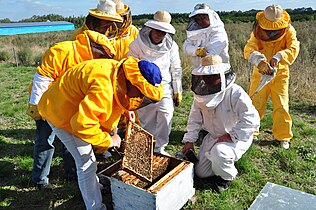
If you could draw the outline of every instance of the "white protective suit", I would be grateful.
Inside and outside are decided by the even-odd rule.
[[[192,64],[195,68],[201,64],[201,57],[196,56],[196,52],[197,48],[204,47],[207,51],[207,55],[220,55],[224,63],[229,63],[228,44],[228,37],[223,23],[218,15],[215,11],[208,9],[207,12],[209,16],[210,22],[210,26],[206,28],[200,28],[194,20],[194,17],[191,18],[188,27],[186,31],[187,37],[183,45],[183,49],[186,54],[191,56]]]
[[[234,162],[241,158],[241,157],[251,145],[253,140],[253,132],[259,128],[260,120],[258,113],[252,104],[252,102],[247,93],[238,84],[231,84],[226,90],[222,101],[214,109],[210,108],[207,108],[203,102],[197,99],[197,95],[196,94],[192,105],[187,126],[187,132],[183,138],[183,142],[191,142],[193,143],[197,141],[200,129],[203,129],[209,133],[204,137],[198,156],[199,160],[195,166],[195,171],[198,176],[203,178],[215,175],[221,177],[225,180],[233,180],[236,176],[238,172],[234,165]],[[233,143],[225,142],[216,143],[218,138],[226,133],[230,134]]]
[[[181,62],[179,54],[179,48],[175,41],[173,41],[171,35],[167,33],[161,44],[156,45],[152,44],[149,37],[150,31],[153,30],[145,25],[139,33],[139,37],[130,44],[130,50],[128,55],[155,63],[160,68],[162,76],[162,83],[164,87],[164,95],[161,101],[147,106],[138,110],[137,109],[141,125],[144,129],[153,134],[156,140],[155,151],[159,153],[168,143],[174,109],[173,94],[180,93],[182,92],[182,85],[181,81],[182,77],[182,73]]]

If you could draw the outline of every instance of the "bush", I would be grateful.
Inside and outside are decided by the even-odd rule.
[[[26,66],[30,66],[34,64],[33,52],[29,49],[24,48],[24,49],[21,50],[17,52],[17,55],[18,59],[22,65]]]
[[[8,61],[10,59],[10,55],[9,52],[5,51],[0,51],[0,61]]]

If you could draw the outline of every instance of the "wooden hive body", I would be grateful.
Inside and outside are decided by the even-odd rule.
[[[166,210],[175,210],[179,209],[195,194],[195,190],[193,186],[193,163],[186,161],[162,155],[153,154],[153,146],[154,140],[152,135],[134,123],[129,123],[127,129],[124,141],[124,155],[122,159],[98,173],[110,177],[111,183],[111,189],[113,209],[122,210],[149,210],[153,209]]]
[[[158,177],[151,183],[142,188],[119,180],[115,175],[118,171],[122,170],[120,161],[100,172],[102,174],[110,177],[111,183],[111,189],[113,208],[119,210],[123,209],[138,210],[148,210],[152,209],[167,210],[175,210],[179,209],[195,194],[195,190],[193,186],[193,163],[166,156],[162,157],[169,159],[169,164],[165,172]]]

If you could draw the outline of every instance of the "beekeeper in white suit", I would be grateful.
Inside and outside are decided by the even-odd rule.
[[[157,11],[154,15],[154,20],[149,20],[145,23],[143,28],[140,30],[138,38],[133,41],[130,45],[130,50],[128,55],[141,59],[147,60],[156,64],[160,68],[162,76],[162,83],[164,87],[164,95],[161,101],[147,106],[138,110],[139,119],[142,127],[146,130],[154,135],[156,142],[154,151],[157,153],[168,155],[164,149],[168,143],[174,109],[174,105],[177,106],[182,102],[182,71],[181,62],[179,54],[179,48],[175,41],[171,38],[175,33],[175,28],[170,24],[171,20],[171,15],[166,11]]]
[[[186,32],[187,37],[183,45],[183,49],[185,53],[191,57],[192,63],[195,68],[201,64],[201,58],[207,55],[213,54],[217,54],[221,56],[223,63],[229,63],[228,44],[228,37],[224,25],[219,16],[216,12],[210,9],[209,5],[202,3],[195,6],[193,11],[189,15],[189,22],[187,27]]]
[[[220,192],[224,191],[229,187],[231,182],[236,176],[238,172],[234,164],[248,149],[251,145],[253,140],[253,132],[260,127],[260,119],[258,113],[253,105],[251,100],[247,93],[238,85],[234,83],[236,75],[230,68],[229,64],[222,63],[222,58],[218,55],[210,55],[202,58],[202,65],[194,69],[192,73],[192,90],[194,93],[194,100],[192,105],[187,126],[187,131],[183,138],[184,147],[182,151],[185,155],[189,149],[194,149],[194,144],[198,138],[199,132],[202,128],[209,133],[204,138],[198,156],[199,161],[195,165],[195,172],[198,177],[203,178],[212,177],[212,187],[215,191]]]

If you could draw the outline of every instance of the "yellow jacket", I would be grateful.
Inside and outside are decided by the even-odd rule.
[[[90,144],[94,147],[101,148],[105,151],[110,146],[111,140],[110,133],[118,123],[120,117],[124,110],[119,106],[114,98],[113,83],[114,69],[118,68],[120,63],[112,59],[97,59],[83,62],[72,68],[63,75],[43,95],[38,105],[38,109],[41,116],[46,119],[56,127],[67,131],[77,137]]]
[[[132,41],[138,37],[138,29],[133,25],[128,26],[125,31],[121,32],[114,38],[110,39],[110,41],[115,49],[116,53],[116,54],[114,57],[114,59],[119,61],[122,59],[127,57],[127,53],[129,52],[129,46]],[[76,36],[82,33],[88,29],[86,25],[84,23],[84,25],[76,30],[72,36],[71,40],[73,40],[77,37]]]
[[[129,46],[131,42],[135,40],[138,36],[138,29],[133,25],[128,26],[125,31],[117,35],[114,39],[110,39],[111,42],[116,50],[116,54],[114,57],[115,60],[120,60],[127,57],[127,53],[129,52]]]
[[[265,55],[266,56],[268,63],[275,54],[279,53],[282,57],[282,59],[277,66],[279,75],[283,71],[288,71],[288,66],[292,64],[295,60],[298,55],[299,51],[299,42],[296,37],[296,32],[293,26],[290,25],[285,34],[278,39],[272,41],[266,42],[258,40],[254,35],[252,31],[251,36],[246,45],[244,49],[244,55],[245,59],[249,59],[248,58],[252,52],[257,51]]]
[[[57,43],[48,50],[47,50],[43,56],[42,63],[37,69],[37,73],[41,75],[55,80],[67,70],[71,67],[84,61],[93,59],[92,50],[91,51],[90,40],[92,40],[102,45],[110,46],[111,51],[115,51],[111,45],[106,37],[94,31],[87,30],[75,38],[77,39],[73,41],[66,41]]]

